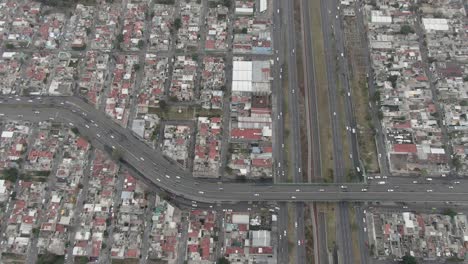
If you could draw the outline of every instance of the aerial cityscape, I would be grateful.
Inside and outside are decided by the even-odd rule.
[[[87,263],[144,264],[375,264],[468,263],[468,0],[0,0],[0,264],[83,264]]]

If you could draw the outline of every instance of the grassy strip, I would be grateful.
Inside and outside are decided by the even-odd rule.
[[[352,79],[350,84],[352,92],[352,99],[356,121],[359,126],[358,140],[360,153],[360,157],[364,164],[367,172],[379,172],[377,157],[377,154],[375,142],[375,132],[370,113],[371,109],[368,108],[369,98],[367,85],[366,68],[366,60],[363,48],[365,47],[360,38],[356,37],[358,33],[357,31],[355,18],[345,18],[345,35],[346,49],[348,50],[349,60],[351,63],[352,73]]]
[[[348,208],[349,210],[351,222],[351,233],[352,241],[358,241],[358,236],[359,228],[357,223],[356,222],[356,213],[354,208],[350,206]],[[354,263],[361,263],[361,259],[359,247],[359,243],[352,243],[353,245],[353,249]]]
[[[351,149],[349,144],[348,135],[346,128],[346,120],[345,99],[346,93],[342,85],[341,80],[337,74],[336,78],[337,82],[337,95],[339,103],[337,104],[338,108],[337,110],[339,114],[339,129],[341,133],[343,151],[342,155],[343,155],[344,166],[346,178],[347,181],[351,181],[353,179],[349,179],[353,171],[353,167],[351,159],[348,153],[351,153]]]
[[[295,229],[294,222],[296,218],[293,204],[289,203],[288,202],[287,208],[288,206],[288,235],[287,233],[288,239],[288,247],[289,259],[289,263],[295,263],[296,249],[297,242],[295,239]]]
[[[325,54],[321,23],[320,4],[320,0],[313,0],[309,6],[309,11],[311,15],[311,27],[312,31],[311,33],[314,37],[312,38],[314,51],[315,78],[317,102],[319,122],[320,144],[321,150],[322,172],[325,182],[333,182],[333,169],[332,162],[333,160],[331,126],[328,99],[328,88],[326,66]],[[312,109],[313,114],[314,109]]]
[[[368,106],[369,100],[368,91],[364,75],[360,79],[355,78],[352,83],[352,91],[354,92],[353,97],[352,95],[356,119],[359,126],[358,142],[360,147],[360,156],[364,163],[367,172],[377,172],[379,171],[377,158],[377,154],[375,142],[375,130],[370,114],[370,110]]]
[[[216,116],[222,116],[222,110],[206,109],[202,108],[198,106],[168,106],[164,109],[158,108],[149,108],[148,113],[152,114],[156,114],[160,117],[165,120],[191,120],[199,116],[209,116],[207,117]]]
[[[335,203],[323,203],[319,205],[319,209],[317,210],[324,212],[326,217],[327,239],[327,246],[329,251],[332,252],[336,244],[336,215],[335,211],[336,205]]]
[[[284,154],[285,160],[283,165],[287,174],[287,182],[293,182],[293,166],[290,166],[292,159],[292,154],[293,152],[291,148],[294,145],[291,131],[288,129],[292,126],[290,113],[289,108],[289,91],[287,70],[287,66],[285,63],[283,66],[283,71],[281,88],[282,92],[283,108],[282,110],[283,114],[284,129],[283,133],[284,139]]]
[[[312,221],[312,209],[313,204],[307,204],[305,207],[305,229],[306,257],[311,261],[308,263],[314,263],[315,260],[314,255],[315,254],[314,249],[314,231]]]

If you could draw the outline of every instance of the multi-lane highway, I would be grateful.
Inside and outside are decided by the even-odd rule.
[[[285,184],[241,183],[231,182],[227,183],[203,181],[192,177],[190,173],[181,169],[174,163],[142,142],[128,130],[118,125],[104,114],[96,110],[78,98],[72,97],[45,97],[40,100],[27,98],[10,98],[2,97],[0,107],[0,118],[6,120],[30,119],[34,121],[54,119],[79,128],[80,132],[92,141],[103,145],[122,149],[122,159],[136,170],[143,177],[165,190],[183,198],[202,202],[213,203],[251,201],[415,201],[468,201],[468,180],[429,180],[415,183],[401,180],[396,187],[388,181],[384,184],[380,184],[376,181],[369,184],[348,184],[344,186],[337,184]]]

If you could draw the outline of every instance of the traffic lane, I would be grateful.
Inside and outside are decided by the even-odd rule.
[[[235,188],[242,188],[246,186],[246,184],[242,184],[234,185],[228,184],[229,188],[231,188],[235,185]],[[416,189],[415,189],[414,185],[408,187],[409,189],[416,190],[423,188],[421,187],[423,186],[416,185]],[[41,115],[37,116],[31,113],[30,111],[30,116],[32,116],[38,118],[42,118],[46,119],[49,117],[44,117]],[[54,110],[51,110],[50,115],[51,116],[55,116],[56,112],[55,108]],[[386,186],[380,186],[376,188],[380,188],[384,192],[388,185]],[[355,189],[360,187],[362,186],[348,185],[347,186]],[[15,109],[14,112],[16,114],[18,113],[18,109]],[[23,107],[20,111],[26,111]],[[77,115],[70,115],[70,117],[74,117]],[[10,107],[9,107],[5,110],[10,110],[11,111]],[[17,119],[15,114],[13,119]],[[327,190],[332,187],[326,187],[327,188],[326,192]],[[193,185],[189,185],[187,186],[194,187]],[[109,144],[112,144],[111,140],[110,142],[109,140]],[[181,184],[182,187],[186,184]],[[460,188],[464,185],[459,185]],[[193,190],[198,189],[196,188],[192,188]],[[83,127],[82,123],[80,123],[82,127]],[[433,189],[437,189],[433,191],[435,191],[438,189],[436,188]],[[336,188],[336,186],[332,188]],[[163,174],[160,175],[163,176]]]

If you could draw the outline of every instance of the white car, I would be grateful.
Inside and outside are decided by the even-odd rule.
[[[455,181],[454,184],[460,184],[460,182],[459,181]]]
[[[427,192],[433,192],[433,190],[432,189],[428,189]]]
[[[204,194],[204,192],[202,191],[197,192],[200,194]]]
[[[176,176],[176,179],[181,179],[181,177],[180,176]]]
[[[452,186],[447,187],[450,189],[451,189],[455,188]]]
[[[298,240],[298,246],[301,246],[301,242],[302,241]]]
[[[426,178],[427,181],[432,181],[432,178]]]
[[[295,228],[299,227],[298,226],[297,220],[295,223]]]
[[[319,189],[319,192],[324,192],[326,190],[322,189]]]
[[[350,92],[347,93],[348,97],[350,97]]]
[[[255,193],[254,196],[258,197],[260,195],[257,193]]]
[[[375,179],[381,179],[381,176],[380,175],[376,175],[375,177],[374,175]]]
[[[419,182],[415,180],[414,179],[413,184],[417,184]]]
[[[388,192],[393,192],[395,190],[391,189],[388,189]]]
[[[387,179],[389,177],[385,176],[382,176],[383,179]]]
[[[169,179],[170,179],[170,176],[169,175],[165,175],[166,178]]]
[[[364,188],[360,190],[363,192],[367,192],[367,190],[368,189]]]
[[[277,9],[277,13],[279,14],[280,10],[281,9]]]
[[[142,157],[139,158],[141,159],[139,160],[144,161],[144,158]]]
[[[296,197],[295,196],[291,196],[291,199],[296,199]]]

